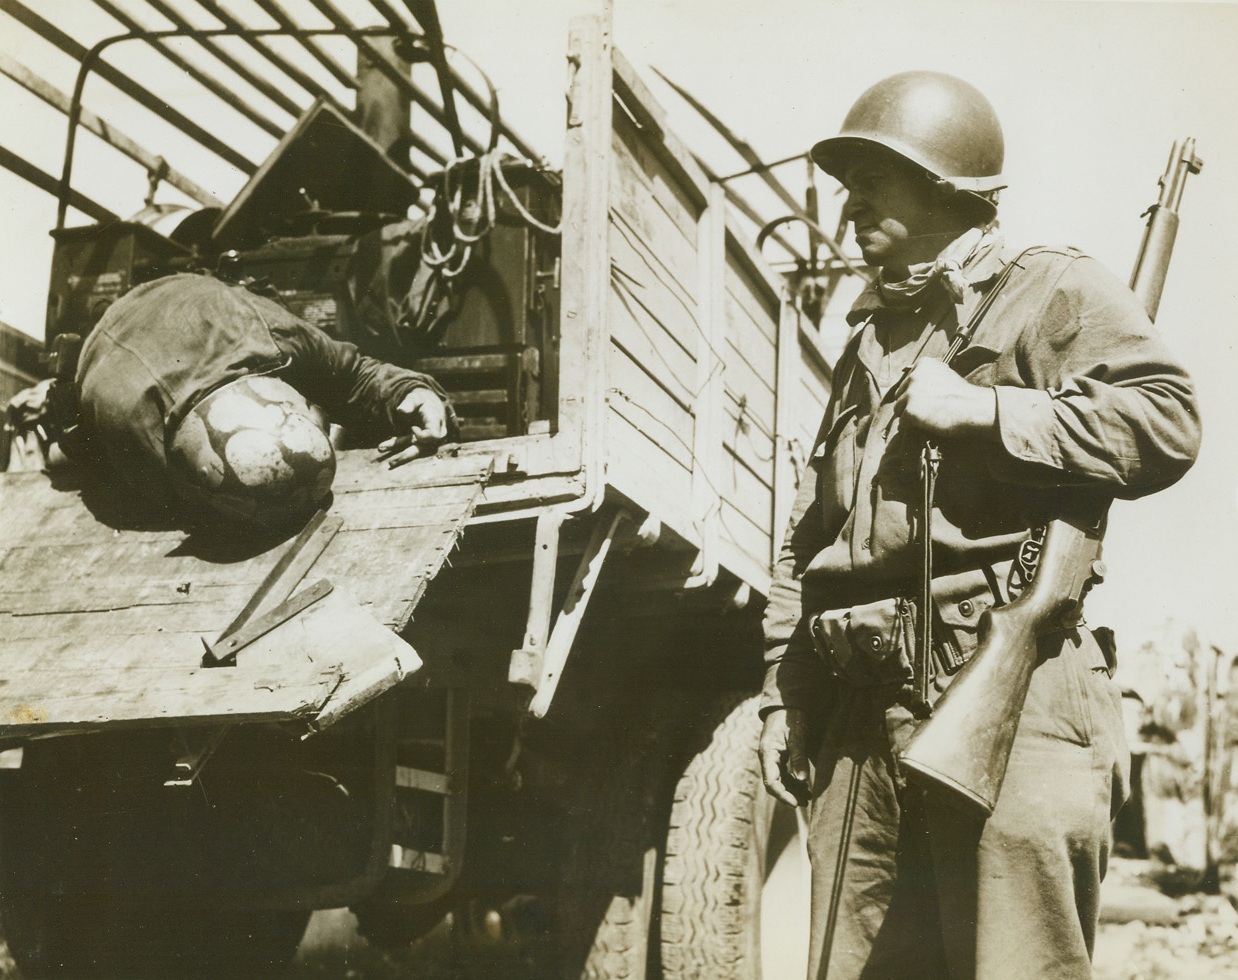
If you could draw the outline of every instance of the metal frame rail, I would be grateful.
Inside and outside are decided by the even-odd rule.
[[[144,169],[152,187],[163,181],[204,207],[220,206],[210,181],[189,174],[206,166],[183,149],[175,167],[159,153],[150,151],[83,104],[87,76],[95,74],[123,96],[180,133],[244,180],[260,165],[226,138],[228,119],[242,120],[270,140],[268,152],[317,98],[353,118],[358,87],[357,66],[363,60],[383,75],[414,108],[409,158],[395,161],[416,181],[463,154],[484,152],[502,139],[514,153],[541,163],[543,158],[499,115],[496,92],[480,93],[451,62],[432,0],[249,0],[246,14],[212,0],[93,0],[94,6],[117,27],[103,37],[98,24],[54,23],[20,0],[0,0],[0,30],[24,28],[79,64],[73,94],[68,95],[18,61],[0,54],[0,73],[68,118],[64,166],[59,179],[44,171],[8,146],[0,149],[0,166],[58,198],[58,227],[63,226],[69,206],[100,222],[115,218],[113,209],[88,197],[72,183],[72,161],[79,126]],[[120,50],[113,63],[102,56],[121,42],[132,42],[157,53],[167,70],[195,84],[193,105],[178,106],[137,77],[142,60]],[[415,65],[398,64],[377,41],[392,38],[402,46],[399,55]],[[349,43],[356,57],[352,69],[341,64],[339,39]],[[422,62],[433,75],[438,92],[418,81]],[[285,37],[301,50],[289,52]]]

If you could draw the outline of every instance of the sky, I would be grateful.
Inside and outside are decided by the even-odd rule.
[[[1011,244],[1070,244],[1095,256],[1126,279],[1142,234],[1141,214],[1153,200],[1173,140],[1193,135],[1206,166],[1187,185],[1177,245],[1157,324],[1198,382],[1206,440],[1198,464],[1178,485],[1153,497],[1114,505],[1106,545],[1107,579],[1089,601],[1089,621],[1114,626],[1121,644],[1140,643],[1170,621],[1196,630],[1201,639],[1238,655],[1238,616],[1231,614],[1238,547],[1238,368],[1233,323],[1238,294],[1238,129],[1233,120],[1238,90],[1238,3],[960,0],[613,0],[614,40],[666,108],[673,128],[721,174],[745,167],[649,69],[654,66],[696,95],[769,161],[791,156],[836,131],[852,101],[869,85],[900,70],[950,71],[985,92],[1004,124],[1008,189],[1001,200],[1002,229]],[[499,89],[505,117],[553,163],[561,162],[568,23],[573,16],[603,7],[587,0],[439,0],[446,39],[483,66]],[[45,196],[0,172],[0,206],[7,232],[0,243],[0,320],[35,334],[41,333],[54,209]],[[53,173],[59,169],[64,127],[39,124],[26,101],[5,99],[0,139]],[[0,33],[0,51],[58,75],[62,89],[72,87],[70,68],[19,32]],[[832,227],[841,200],[829,178],[820,178],[827,224]],[[53,0],[56,9],[98,17],[86,0]],[[221,174],[212,189],[226,200],[240,187],[236,175]],[[778,170],[790,188],[804,188],[804,165]],[[108,173],[102,168],[88,175],[106,203]],[[759,181],[743,177],[735,189],[759,199]],[[237,131],[238,146],[255,137]]]

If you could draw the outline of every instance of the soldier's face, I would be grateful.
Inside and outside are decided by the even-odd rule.
[[[867,264],[885,269],[888,278],[900,278],[909,265],[933,260],[947,244],[963,230],[957,216],[944,206],[943,196],[923,174],[886,154],[860,155],[842,175],[842,183],[849,193],[842,213],[853,225],[857,244]]]

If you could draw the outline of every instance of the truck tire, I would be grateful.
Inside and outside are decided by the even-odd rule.
[[[660,939],[663,980],[760,980],[805,975],[807,950],[807,883],[803,852],[797,838],[797,816],[791,808],[775,802],[763,789],[756,750],[761,725],[757,713],[757,698],[733,696],[718,703],[706,744],[692,755],[675,789],[662,872]],[[762,900],[776,865],[782,882],[776,916],[767,916],[766,931],[781,933],[762,948]],[[791,898],[782,897],[781,888],[790,888]]]
[[[655,907],[662,838],[667,820],[675,721],[659,706],[647,706],[627,732],[608,745],[597,747],[596,757],[604,760],[585,782],[563,843],[566,849],[562,888],[555,902],[555,942],[558,969],[545,975],[564,980],[646,980],[650,957],[651,921]]]

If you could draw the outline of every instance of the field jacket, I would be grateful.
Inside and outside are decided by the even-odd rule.
[[[1036,247],[1018,254],[991,249],[963,269],[970,285],[953,305],[941,290],[921,313],[888,309],[875,286],[864,290],[848,316],[856,330],[835,368],[832,396],[798,493],[775,571],[765,618],[766,675],[762,712],[781,706],[811,709],[823,684],[833,680],[809,637],[809,618],[825,610],[843,610],[917,592],[921,558],[914,525],[921,498],[919,457],[925,434],[900,425],[877,383],[881,347],[874,334],[881,317],[918,316],[924,323],[924,356],[942,359],[959,325],[968,323],[1008,262],[1016,263],[952,366],[967,382],[996,390],[998,441],[938,439],[942,455],[932,517],[935,575],[941,575],[945,626],[973,632],[983,610],[1001,599],[994,569],[1004,574],[1029,530],[1078,507],[1100,512],[1109,499],[1139,497],[1171,485],[1188,470],[1198,451],[1200,428],[1193,382],[1162,343],[1132,291],[1093,259],[1071,248]]]

